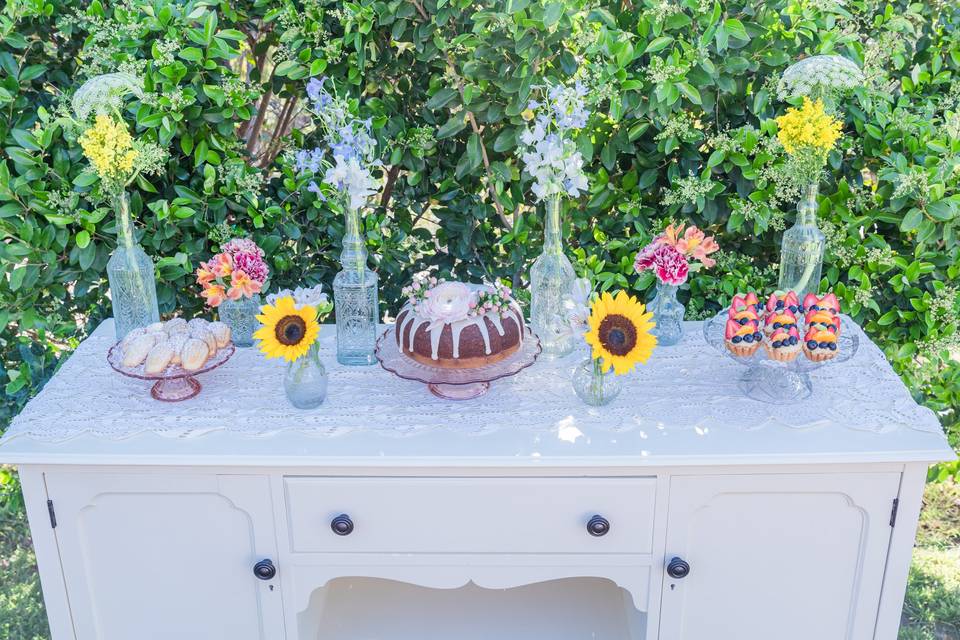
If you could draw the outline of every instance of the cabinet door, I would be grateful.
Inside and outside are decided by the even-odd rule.
[[[219,638],[234,640],[278,640],[284,637],[278,578],[264,582],[253,575],[252,566],[261,559],[277,557],[269,479],[261,476],[54,472],[46,474],[48,496],[53,502],[57,519],[56,534],[77,640],[148,640],[153,639],[208,640]]]
[[[900,473],[858,473],[852,474],[705,476],[675,477],[671,480],[665,566],[675,556],[689,562],[689,574],[683,579],[674,579],[664,570],[660,639],[676,640],[868,640],[873,636],[889,540],[892,502],[898,493]]]

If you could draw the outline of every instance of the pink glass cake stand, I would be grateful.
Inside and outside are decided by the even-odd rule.
[[[483,395],[490,387],[490,383],[496,380],[515,375],[535,362],[541,351],[539,340],[526,327],[523,343],[515,353],[497,363],[469,369],[449,369],[424,365],[403,354],[396,343],[394,329],[390,328],[378,339],[375,353],[383,368],[401,378],[426,383],[431,393],[441,398],[453,400],[469,400]]]
[[[841,330],[838,339],[838,353],[834,358],[820,362],[810,361],[802,351],[792,362],[782,362],[770,359],[762,345],[752,356],[744,357],[736,356],[726,349],[724,335],[728,312],[724,311],[702,324],[705,340],[716,350],[744,366],[746,370],[737,385],[746,397],[763,402],[785,404],[800,402],[812,393],[813,384],[809,373],[821,367],[847,361],[855,355],[859,347],[859,333],[848,316],[841,315]]]
[[[222,365],[234,354],[235,348],[232,342],[219,350],[199,369],[189,372],[178,365],[168,366],[161,374],[146,374],[142,364],[135,367],[124,367],[122,363],[123,357],[119,342],[110,348],[107,355],[107,361],[114,370],[126,376],[142,380],[155,381],[151,389],[151,396],[156,400],[168,402],[176,402],[185,400],[195,397],[201,390],[201,384],[196,380],[195,376],[212,370]]]

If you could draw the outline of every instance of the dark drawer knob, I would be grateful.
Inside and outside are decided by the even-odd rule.
[[[342,536],[349,535],[354,529],[354,524],[351,518],[346,514],[340,514],[331,521],[331,528],[335,534]]]
[[[590,535],[598,537],[606,535],[610,529],[610,524],[607,519],[599,515],[595,515],[587,522],[587,529]]]
[[[681,579],[686,577],[690,572],[690,566],[688,562],[678,557],[673,557],[667,565],[667,572],[669,576],[675,579]]]
[[[261,580],[272,580],[276,575],[277,571],[275,566],[270,559],[265,559],[256,563],[253,568],[254,575]]]

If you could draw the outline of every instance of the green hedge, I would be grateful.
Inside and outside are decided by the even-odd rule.
[[[303,106],[305,81],[326,74],[372,118],[383,149],[387,189],[366,220],[367,240],[381,276],[384,311],[396,311],[401,288],[412,272],[432,265],[465,279],[502,277],[521,290],[542,238],[542,221],[513,152],[530,92],[542,78],[566,79],[578,73],[598,97],[589,125],[578,138],[592,181],[590,195],[568,205],[565,232],[570,254],[606,288],[630,288],[648,296],[651,282],[632,273],[633,255],[668,218],[686,219],[715,232],[723,250],[716,268],[698,275],[682,293],[690,317],[706,317],[738,290],[774,286],[780,234],[793,221],[797,192],[786,179],[772,119],[785,108],[775,84],[784,67],[805,54],[838,53],[858,62],[869,81],[847,104],[846,137],[832,157],[819,211],[828,239],[824,283],[881,347],[918,399],[939,412],[955,446],[960,447],[957,312],[960,113],[960,11],[956,4],[817,0],[752,2],[716,1],[455,0],[190,2],[18,0],[0,14],[0,269],[1,383],[7,387],[0,420],[9,419],[51,374],[59,358],[109,312],[104,269],[115,239],[111,213],[90,197],[78,146],[57,123],[67,95],[86,76],[119,69],[136,71],[146,79],[147,97],[128,104],[127,116],[138,134],[171,147],[166,175],[139,184],[132,200],[144,246],[158,261],[158,288],[163,312],[201,310],[190,272],[230,233],[249,232],[266,248],[278,284],[332,282],[343,228],[340,219],[302,187],[287,151],[314,142]],[[940,467],[936,474],[960,473],[957,465]]]

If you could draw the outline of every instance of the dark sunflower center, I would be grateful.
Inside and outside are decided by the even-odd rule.
[[[627,317],[617,314],[610,314],[602,320],[599,329],[599,339],[604,348],[615,356],[623,356],[627,354],[636,346],[637,336],[637,329]]]
[[[294,315],[289,315],[282,318],[278,321],[275,327],[275,334],[277,341],[286,346],[292,346],[296,345],[304,338],[306,331],[306,324],[302,317]]]

